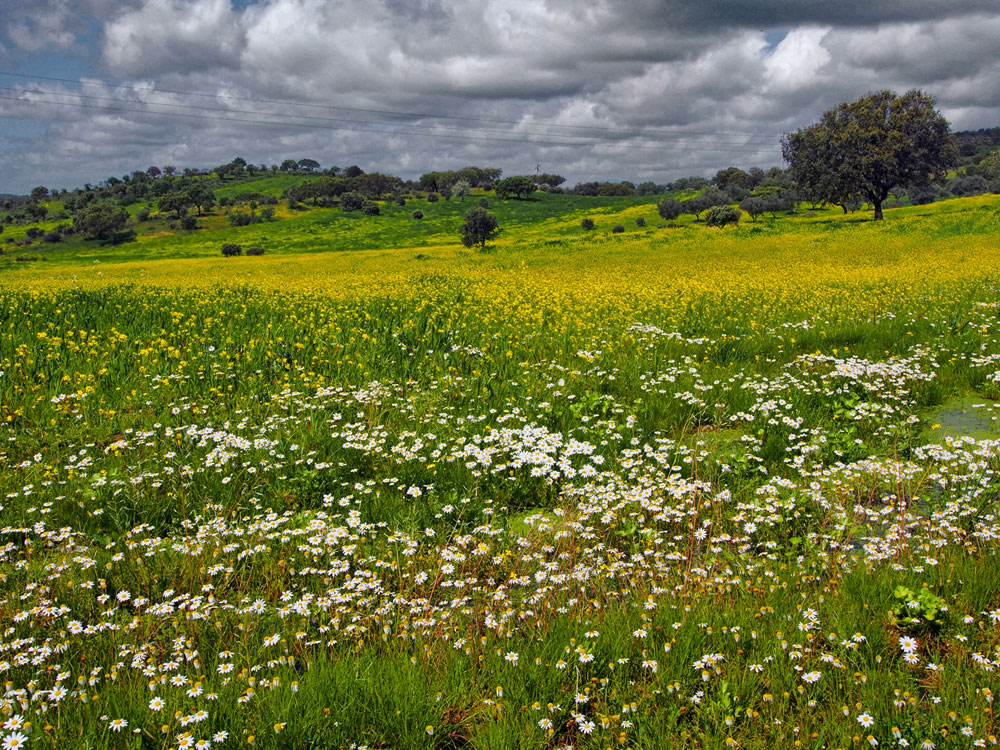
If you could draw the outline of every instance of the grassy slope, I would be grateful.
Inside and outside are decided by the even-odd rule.
[[[408,200],[406,207],[383,203],[380,217],[366,217],[358,213],[345,214],[338,208],[305,207],[292,211],[282,204],[277,207],[277,221],[244,227],[232,227],[219,207],[199,220],[199,229],[189,232],[169,228],[169,217],[158,217],[139,225],[137,241],[115,246],[76,237],[54,244],[40,243],[20,249],[6,244],[7,255],[0,258],[0,270],[22,269],[26,264],[14,262],[18,256],[40,257],[51,263],[125,262],[151,259],[217,256],[223,242],[263,247],[268,254],[278,254],[456,246],[463,214],[478,203],[476,195],[465,201],[440,201],[433,204],[421,199]],[[596,198],[538,193],[530,200],[501,201],[490,195],[491,211],[498,216],[503,232],[497,245],[576,242],[607,235],[616,224],[624,226],[626,238],[676,238],[710,231],[688,214],[665,230],[656,210],[656,196]],[[939,232],[959,235],[975,230],[995,202],[990,195],[972,199],[955,199],[926,206],[888,210],[889,224],[899,230],[908,223],[927,216],[940,217]],[[869,223],[870,213],[861,211],[844,217],[838,209],[803,210],[798,217],[763,218],[755,223],[745,217],[740,228],[723,230],[740,235],[770,235],[776,233],[841,231]],[[277,176],[242,182],[217,189],[218,197],[230,197],[247,191],[275,195],[306,178],[299,176]],[[9,227],[4,237],[23,239],[28,226]],[[590,217],[597,225],[591,233],[580,228],[580,220]],[[46,231],[64,222],[48,220],[36,225]],[[425,216],[417,221],[412,215],[418,208]],[[635,224],[640,216],[647,222],[643,229]],[[133,215],[142,205],[136,203],[128,208]],[[52,204],[49,211],[54,214],[59,207]]]
[[[358,213],[346,214],[338,208],[318,208],[308,204],[293,211],[282,204],[277,207],[276,222],[233,228],[225,217],[225,210],[217,207],[199,220],[200,229],[189,232],[168,228],[169,216],[153,215],[153,220],[137,226],[137,241],[115,246],[74,237],[57,244],[36,243],[26,248],[6,247],[9,256],[1,269],[19,255],[41,256],[48,260],[116,262],[144,258],[210,256],[218,254],[222,243],[233,242],[247,246],[261,245],[269,253],[336,251],[397,247],[415,247],[455,243],[464,213],[476,205],[481,194],[465,200],[430,203],[423,199],[409,200],[406,206],[382,203],[380,217],[366,217]],[[584,234],[578,223],[585,216],[593,216],[599,230],[610,231],[620,211],[639,205],[651,224],[658,220],[653,198],[627,197],[593,198],[539,193],[529,200],[500,201],[490,194],[491,208],[510,237],[524,238],[523,228],[546,223],[538,228],[563,236]],[[215,190],[219,198],[252,192],[278,196],[287,188],[308,178],[300,176],[279,176],[243,181]],[[22,240],[30,225],[9,228],[4,236]],[[48,220],[35,225],[48,230],[66,221]],[[133,215],[146,204],[136,203],[127,208]],[[425,217],[415,221],[412,213],[419,208]],[[56,213],[60,207],[52,204],[50,214]]]

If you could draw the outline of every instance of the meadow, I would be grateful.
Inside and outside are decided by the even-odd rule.
[[[54,252],[47,262],[6,264],[0,274],[0,647],[2,747],[179,748],[753,748],[984,747],[996,745],[993,704],[1000,664],[1000,411],[1000,201],[988,196],[887,211],[884,223],[828,211],[713,230],[688,220],[661,229],[652,199],[511,201],[501,237],[485,254],[462,249],[444,212],[411,236],[401,223],[346,218],[309,246],[307,228],[321,225],[322,211],[238,230],[269,242],[265,256],[222,258],[205,235]],[[597,232],[580,230],[581,216],[600,216]]]

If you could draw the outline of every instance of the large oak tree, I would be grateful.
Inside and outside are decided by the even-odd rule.
[[[958,156],[950,137],[948,121],[935,109],[934,99],[919,90],[912,90],[900,96],[890,91],[877,92],[852,102],[844,102],[824,114],[820,122],[782,138],[782,150],[801,189],[809,197],[842,205],[855,196],[863,198],[874,206],[874,219],[883,219],[882,204],[894,187],[924,183],[952,167]]]

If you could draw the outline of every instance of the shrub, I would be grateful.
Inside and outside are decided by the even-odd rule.
[[[435,203],[439,201],[440,197],[437,193],[431,193],[427,195],[427,203]]]
[[[912,206],[923,205],[933,202],[940,195],[940,187],[933,184],[917,184],[906,187],[906,193]]]
[[[222,245],[221,251],[223,256],[228,257],[240,256],[242,253],[242,248],[240,245],[232,243],[227,243]]]
[[[595,225],[593,220],[589,218],[586,218],[581,221],[581,227],[585,230],[593,230]]]
[[[181,225],[182,229],[187,230],[194,230],[198,228],[197,218],[192,216],[187,216],[181,219]]]
[[[356,192],[346,192],[341,197],[341,207],[344,212],[351,212],[362,209],[366,201],[366,199],[360,194]]]
[[[380,215],[380,207],[376,202],[372,201],[366,201],[362,208],[363,214],[367,216],[376,216]]]
[[[623,225],[615,225],[612,229],[612,233],[618,234],[619,233],[624,233],[625,230]]]
[[[709,207],[705,222],[708,227],[723,227],[730,224],[738,225],[741,214],[739,210],[731,206],[724,205]]]
[[[253,246],[255,247],[248,248],[246,252],[246,256],[260,256],[264,254],[264,248],[257,246]]]
[[[221,207],[229,207],[232,203],[232,199],[228,197],[223,197],[218,200],[218,205]]]
[[[418,209],[413,212],[413,218],[418,220],[423,218],[424,215],[422,211]]]
[[[639,227],[645,227],[646,225],[646,220],[645,218],[640,216],[641,217],[637,217],[636,221],[636,225]]]
[[[478,203],[479,207],[486,209],[490,209],[490,203],[488,199],[484,197],[481,197]]]
[[[38,227],[31,227],[26,230],[26,235],[28,238],[35,239],[41,237],[44,233],[42,229]]]
[[[981,175],[967,177],[954,179],[946,184],[951,193],[957,196],[972,196],[984,194],[989,191],[989,186],[986,179]]]
[[[143,208],[138,211],[136,215],[136,220],[140,222],[144,222],[149,220],[150,214],[150,210],[147,208]]]
[[[268,206],[261,209],[260,213],[260,217],[262,221],[274,221],[275,211],[273,207]]]
[[[680,202],[673,198],[667,197],[660,202],[657,207],[659,215],[664,219],[673,221],[678,218],[682,212]]]
[[[43,241],[47,243],[56,243],[61,242],[63,238],[61,234],[57,232],[49,232],[44,235]]]
[[[257,222],[257,218],[256,215],[248,212],[237,211],[235,212],[227,212],[227,218],[232,226],[247,226]]]
[[[401,196],[400,196],[396,198],[396,205],[400,206],[404,206],[406,205],[406,201],[405,197]]]

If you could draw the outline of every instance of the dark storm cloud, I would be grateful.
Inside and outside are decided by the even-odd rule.
[[[998,10],[996,0],[957,0],[950,2],[934,0],[705,0],[694,2],[683,0],[631,0],[621,3],[608,0],[609,4],[623,7],[622,18],[635,20],[637,29],[651,23],[658,25],[676,25],[689,30],[790,28],[803,25],[819,25],[839,27],[869,27],[877,24],[914,22],[952,18],[980,12],[994,13]],[[555,0],[568,3],[573,0]]]
[[[10,61],[54,51],[79,56],[81,67],[134,86],[211,94],[207,97],[65,84],[70,98],[21,93],[22,102],[0,101],[4,117],[42,123],[33,138],[20,133],[17,151],[4,146],[2,175],[19,189],[57,178],[72,185],[155,163],[194,166],[220,164],[239,154],[256,163],[311,156],[326,165],[355,163],[412,176],[428,169],[489,163],[512,173],[534,169],[536,162],[573,180],[634,178],[665,181],[682,174],[709,173],[728,165],[769,166],[779,162],[778,134],[805,125],[835,103],[878,89],[927,88],[956,128],[1000,125],[1000,10],[995,2],[746,0],[736,2],[672,0],[272,0],[31,0],[7,0],[0,11],[0,53]],[[269,104],[261,99],[483,119],[464,120]],[[254,112],[296,117],[299,125],[251,124],[235,120],[274,120]],[[32,89],[64,85],[4,78],[2,85]],[[101,112],[95,106],[116,106],[145,112]]]

